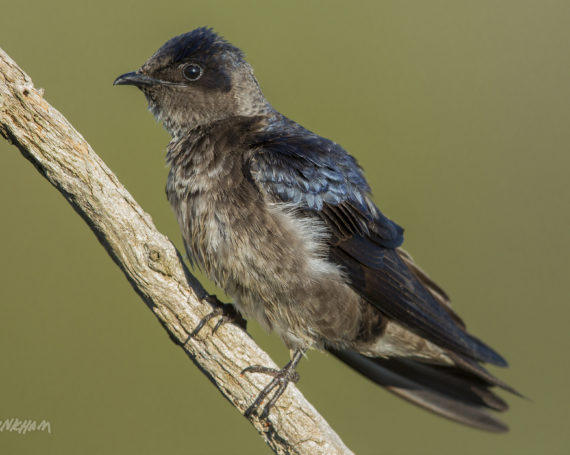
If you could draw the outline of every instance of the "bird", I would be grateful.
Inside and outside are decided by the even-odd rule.
[[[253,364],[242,373],[270,375],[272,379],[245,413],[251,417],[266,403],[259,418],[266,417],[289,383],[298,381],[297,365],[309,349],[327,351],[374,382],[410,402],[446,418],[482,430],[501,433],[509,429],[492,411],[507,411],[508,405],[496,392],[496,388],[520,395],[511,387],[490,373],[483,364],[507,367],[506,359],[466,330],[465,323],[452,308],[447,294],[420,268],[402,247],[404,229],[384,215],[373,201],[370,187],[357,160],[338,144],[307,129],[276,110],[265,97],[243,52],[209,27],[201,27],[167,40],[138,70],[120,75],[113,84],[139,87],[147,99],[149,110],[171,135],[165,156],[170,168],[165,189],[179,224],[188,258],[231,297],[239,315],[259,322],[266,330],[276,332],[291,352],[291,360],[280,370]]]

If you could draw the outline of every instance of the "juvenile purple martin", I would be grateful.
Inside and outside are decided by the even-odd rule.
[[[452,309],[447,295],[419,268],[402,248],[403,229],[380,212],[371,199],[370,189],[357,162],[341,146],[310,131],[276,111],[265,98],[242,52],[208,28],[200,28],[167,41],[139,70],[117,77],[115,85],[134,85],[142,90],[155,117],[162,123],[173,138],[168,145],[167,160],[171,166],[165,191],[178,219],[189,258],[232,298],[240,313],[259,322],[267,330],[275,330],[292,352],[292,360],[280,371],[252,365],[247,372],[271,374],[274,378],[249,409],[250,414],[274,391],[264,408],[264,417],[290,381],[299,379],[294,369],[308,348],[327,350],[368,378],[407,400],[450,419],[487,431],[507,431],[507,427],[487,410],[505,411],[508,405],[491,390],[494,386],[516,393],[512,388],[490,374],[481,364],[508,365],[500,355],[466,331],[464,323]]]

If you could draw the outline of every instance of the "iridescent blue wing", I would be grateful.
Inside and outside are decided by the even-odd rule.
[[[434,343],[475,359],[506,366],[504,359],[480,341],[466,332],[461,321],[443,300],[433,297],[438,292],[443,292],[415,267],[409,258],[398,247],[403,243],[403,229],[380,212],[370,199],[370,189],[358,164],[343,148],[331,141],[298,127],[269,131],[258,136],[252,145],[254,152],[246,166],[255,184],[271,201],[295,204],[306,216],[317,216],[324,221],[331,233],[329,254],[331,259],[342,267],[356,292],[388,316]]]

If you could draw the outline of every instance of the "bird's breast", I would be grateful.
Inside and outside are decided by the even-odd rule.
[[[334,338],[335,334],[349,334],[358,330],[360,298],[350,289],[338,267],[327,260],[327,232],[318,219],[300,216],[296,207],[268,202],[247,179],[229,189],[220,184],[206,192],[199,189],[204,185],[188,182],[182,186],[175,179],[167,184],[167,192],[181,228],[188,256],[196,264],[232,298],[240,310],[246,317],[255,319],[268,330],[275,330],[289,346],[316,346],[320,340]]]

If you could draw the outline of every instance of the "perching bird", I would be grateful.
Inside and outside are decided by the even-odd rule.
[[[294,369],[308,348],[327,350],[364,375],[398,395],[447,418],[488,431],[507,431],[507,427],[486,410],[505,411],[508,405],[490,389],[494,386],[517,393],[482,367],[483,362],[506,367],[505,359],[466,331],[464,323],[451,308],[448,296],[425,274],[402,248],[403,229],[380,212],[371,199],[370,189],[356,160],[336,143],[311,132],[276,111],[265,98],[242,52],[208,28],[199,28],[169,40],[138,70],[116,78],[115,85],[134,85],[142,90],[155,117],[163,124],[172,137],[166,157],[171,166],[165,191],[178,219],[189,258],[232,297],[240,313],[275,331],[294,354],[284,370],[276,371],[254,365],[246,370],[275,376],[250,409],[251,413],[276,389],[261,415],[265,416],[289,382],[299,379]]]

